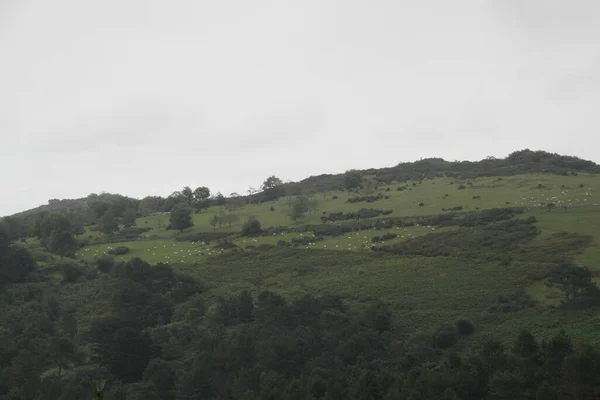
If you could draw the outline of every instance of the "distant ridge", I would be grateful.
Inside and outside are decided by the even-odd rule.
[[[404,162],[392,167],[362,170],[364,174],[372,175],[377,182],[384,183],[401,182],[412,180],[430,179],[440,176],[450,176],[462,179],[469,179],[488,176],[507,176],[531,173],[545,173],[563,175],[574,175],[578,173],[600,173],[600,165],[588,160],[584,160],[577,157],[561,155],[544,151],[534,151],[527,149],[511,153],[505,158],[498,159],[490,157],[477,161],[447,161],[441,158],[427,158],[412,162]],[[84,198],[59,200],[54,198],[47,204],[11,215],[17,217],[27,216],[41,212],[72,211],[86,209],[90,202],[101,200],[130,199],[117,194],[103,193],[99,195],[93,194]],[[311,176],[298,182],[293,182],[284,184],[289,194],[298,191],[316,193],[341,189],[343,182],[343,173]]]

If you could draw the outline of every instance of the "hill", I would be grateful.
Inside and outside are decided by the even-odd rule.
[[[364,174],[373,176],[375,180],[381,183],[402,182],[442,176],[448,176],[466,180],[478,177],[505,176],[534,173],[556,174],[565,176],[580,173],[600,173],[600,166],[594,162],[574,157],[527,149],[520,151],[515,151],[503,159],[488,158],[474,162],[466,161],[458,162],[451,162],[438,158],[423,159],[415,162],[401,163],[394,167],[362,170]],[[73,199],[52,199],[45,205],[11,215],[13,217],[24,217],[42,212],[79,211],[88,209],[93,202],[98,201],[111,202],[130,198],[116,194],[103,193],[99,195],[91,194],[85,198]],[[321,193],[343,189],[344,174],[325,174],[309,177],[298,182],[283,183],[286,192],[293,194],[308,193]],[[242,197],[260,198],[260,193],[256,194]]]
[[[438,398],[584,398],[581,393],[600,393],[593,364],[599,361],[600,293],[595,283],[600,275],[600,178],[597,164],[575,158],[525,150],[503,159],[467,163],[430,159],[383,169],[362,171],[350,190],[347,175],[322,175],[291,184],[278,183],[250,196],[207,199],[202,191],[190,194],[185,189],[168,199],[154,197],[138,200],[112,195],[70,201],[7,218],[0,226],[1,293],[0,310],[0,343],[8,343],[1,350],[0,396],[11,398],[83,398],[93,379],[105,380],[117,398],[184,399],[209,398],[255,399]]]

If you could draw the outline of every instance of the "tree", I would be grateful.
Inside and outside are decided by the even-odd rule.
[[[142,216],[146,216],[150,215],[158,211],[161,205],[163,204],[164,200],[162,197],[154,196],[147,196],[141,200],[139,204],[138,209]]]
[[[211,194],[209,188],[205,186],[200,186],[194,190],[193,195],[195,201],[201,201],[205,200],[209,198]]]
[[[170,225],[171,229],[177,229],[181,231],[194,225],[191,216],[191,208],[185,203],[179,203],[171,210],[170,215]]]
[[[190,205],[192,204],[194,199],[194,195],[192,189],[188,186],[187,186],[183,188],[181,192],[182,196],[185,198],[186,202]]]
[[[513,353],[523,358],[528,359],[533,357],[537,354],[539,350],[539,346],[535,338],[529,331],[525,330],[521,330],[513,346]]]
[[[290,216],[294,220],[300,219],[300,218],[304,217],[305,213],[309,211],[309,199],[305,196],[298,196],[294,202]]]
[[[228,200],[227,204],[227,208],[231,211],[235,212],[235,211],[243,209],[246,204],[246,203],[243,198],[238,196],[239,197],[230,197]]]
[[[363,179],[362,174],[360,171],[352,169],[345,172],[343,184],[345,189],[349,191],[357,189],[361,187]]]
[[[126,227],[130,227],[135,225],[136,223],[136,213],[134,209],[130,208],[128,208],[125,212],[122,218],[123,225]]]
[[[116,377],[127,383],[136,381],[140,379],[150,359],[151,351],[149,338],[133,328],[127,327],[123,327],[107,338],[101,341],[97,346],[95,350],[95,358],[102,364],[106,365],[112,374]]]
[[[99,223],[101,231],[105,234],[108,235],[112,234],[118,231],[119,229],[117,218],[112,210],[109,210],[102,216]]]
[[[279,178],[273,175],[265,180],[261,186],[261,189],[263,192],[265,200],[269,201],[273,200],[273,201],[285,194],[285,190],[283,188],[283,181]]]
[[[260,221],[254,217],[250,217],[243,225],[241,234],[244,236],[256,236],[260,234],[262,232],[261,225]]]
[[[38,222],[40,223],[36,228],[36,234],[40,239],[41,244],[52,253],[60,255],[61,257],[68,256],[72,256],[77,248],[77,243],[73,235],[73,227],[70,220],[66,214],[60,213],[54,213],[50,214],[44,214]]]
[[[572,264],[565,264],[555,268],[551,273],[547,285],[550,287],[555,287],[563,291],[566,299],[566,303],[575,303],[592,302],[598,300],[600,297],[598,288],[592,280],[592,274],[588,268]]]
[[[213,230],[216,230],[216,226],[220,224],[221,223],[219,215],[215,214],[214,214],[209,223],[213,228]]]
[[[215,204],[218,205],[222,205],[226,204],[227,200],[226,199],[222,194],[223,193],[218,192],[217,193],[215,196]]]
[[[209,199],[211,194],[209,188],[205,186],[200,186],[194,190],[193,195],[193,205],[196,212],[200,212],[201,210],[209,207],[210,203]]]
[[[153,358],[148,364],[143,374],[143,378],[145,381],[152,382],[163,400],[171,397],[171,393],[175,387],[176,377],[174,372],[165,360],[158,358]]]
[[[227,224],[230,229],[231,225],[236,222],[239,221],[239,217],[236,215],[231,213],[227,214],[228,213],[221,213],[219,217],[221,222]]]
[[[370,195],[374,193],[377,187],[376,182],[370,179],[366,180],[365,180],[363,187],[364,189],[364,193],[368,195]]]
[[[50,342],[50,349],[49,358],[58,368],[58,376],[61,376],[63,370],[68,368],[73,364],[80,362],[80,358],[72,340],[69,336],[62,336],[60,337],[53,337]]]

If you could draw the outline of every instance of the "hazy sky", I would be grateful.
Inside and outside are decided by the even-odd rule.
[[[490,155],[501,157],[525,147],[573,155],[600,162],[598,152],[600,123],[600,0],[423,0],[251,0],[100,0],[0,0],[0,216],[44,204],[49,198],[74,198],[105,191],[139,197],[151,194],[166,195],[182,187],[204,185],[227,194],[260,184],[271,173],[292,181],[323,173],[338,173],[350,168],[382,167],[426,157],[475,160]]]

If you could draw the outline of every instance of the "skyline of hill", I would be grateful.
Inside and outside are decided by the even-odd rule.
[[[390,167],[362,169],[358,171],[371,176],[379,183],[390,183],[396,181],[418,180],[444,175],[465,179],[488,176],[507,176],[528,173],[552,173],[560,175],[566,175],[581,172],[600,173],[600,165],[592,161],[573,156],[547,152],[543,150],[535,150],[525,149],[515,151],[504,158],[487,157],[478,161],[450,161],[437,157],[424,158],[410,162],[402,162]],[[113,193],[104,190],[101,194],[91,193],[84,197],[72,199],[50,199],[47,204],[0,217],[21,217],[45,211],[71,211],[88,207],[90,201],[109,200],[118,198],[133,199],[142,199],[123,194]],[[338,190],[342,187],[344,171],[336,174],[327,174],[313,175],[296,182],[287,182],[281,185],[292,193],[299,188],[305,193],[310,192],[317,193]],[[154,196],[167,198],[170,194],[163,196],[149,193],[145,197]],[[241,194],[241,197],[254,196],[263,192],[259,190],[254,194],[248,195]]]

